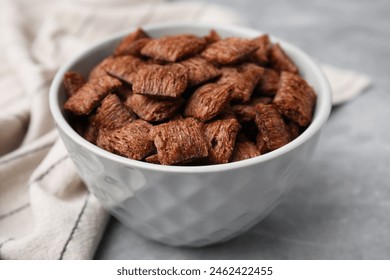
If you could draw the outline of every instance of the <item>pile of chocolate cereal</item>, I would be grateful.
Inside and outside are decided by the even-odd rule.
[[[299,74],[298,69],[279,44],[272,44],[267,34],[253,39],[231,37],[222,39],[214,29],[202,38],[188,33],[152,39],[144,30],[138,28],[119,43],[112,55],[106,58],[92,69],[87,80],[79,73],[67,72],[64,77],[64,87],[69,97],[64,105],[72,125],[85,139],[110,152],[133,159],[164,165],[195,165],[218,164],[242,160],[262,155],[286,144],[301,134],[311,122],[316,99],[315,91]]]

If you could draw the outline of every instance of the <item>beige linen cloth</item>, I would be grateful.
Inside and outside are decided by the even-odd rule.
[[[88,259],[92,258],[106,225],[109,216],[99,204],[95,197],[89,194],[79,177],[62,143],[58,138],[48,106],[48,94],[51,81],[57,69],[65,62],[89,45],[114,32],[149,23],[176,20],[194,20],[198,22],[214,22],[234,24],[243,24],[239,17],[230,10],[213,5],[195,2],[179,3],[166,3],[162,1],[112,0],[73,0],[63,1],[35,0],[0,0],[0,146],[0,259]],[[341,103],[359,94],[369,83],[369,79],[363,75],[329,66],[323,66],[334,88],[334,103]]]

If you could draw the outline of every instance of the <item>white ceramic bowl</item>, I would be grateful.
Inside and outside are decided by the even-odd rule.
[[[273,42],[279,42],[299,68],[303,76],[315,89],[318,96],[313,121],[303,134],[288,144],[276,150],[261,156],[237,162],[210,166],[162,166],[128,159],[108,152],[90,143],[77,134],[68,123],[62,107],[66,97],[62,83],[63,76],[66,71],[73,70],[86,75],[94,65],[110,54],[122,37],[133,30],[129,30],[113,36],[93,46],[61,68],[53,80],[50,92],[50,107],[62,139],[83,180],[91,193],[95,195],[106,209],[120,221],[135,231],[148,238],[171,245],[180,246],[202,246],[227,240],[250,228],[267,215],[293,184],[293,180],[301,169],[310,160],[319,136],[320,129],[327,120],[331,107],[331,95],[328,83],[317,64],[305,53],[287,42],[271,37]],[[262,33],[253,29],[229,26],[188,23],[171,23],[142,26],[153,38],[169,34],[191,33],[205,36],[212,27],[223,36],[235,36],[252,38]]]

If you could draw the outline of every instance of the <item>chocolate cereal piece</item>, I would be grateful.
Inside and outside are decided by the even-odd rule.
[[[158,99],[143,95],[139,94],[131,94],[125,102],[125,105],[138,115],[141,118],[147,121],[152,122],[158,122],[163,121],[174,116],[176,112],[180,107],[183,103],[183,99]]]
[[[100,107],[97,109],[96,116],[95,120],[98,125],[100,129],[113,130],[121,127],[134,120],[135,118],[134,114],[127,109],[120,100],[115,94],[108,94],[103,100]]]
[[[151,155],[145,158],[145,161],[149,163],[158,164],[160,164],[159,157],[158,159],[158,154],[155,154]]]
[[[254,121],[256,117],[256,110],[254,106],[250,105],[240,104],[235,104],[237,105],[233,105],[232,108],[236,117],[237,117],[237,120],[241,123],[247,122]]]
[[[176,98],[180,97],[187,87],[188,83],[188,74],[187,69],[183,66],[179,64],[171,64],[167,65],[146,65],[141,68],[134,77],[133,90],[136,93],[148,95],[165,98]]]
[[[268,62],[268,53],[271,46],[271,43],[268,34],[264,34],[264,35],[258,37],[252,40],[258,45],[258,49],[253,53],[251,57],[253,61],[259,65],[266,65]]]
[[[280,85],[277,93],[274,98],[273,102],[279,110],[285,117],[294,121],[300,126],[305,127],[309,125],[312,119],[314,106],[316,100],[316,96],[312,87],[302,78],[298,75],[292,73],[286,72],[282,72],[280,79]]]
[[[249,55],[255,51],[258,47],[256,43],[249,39],[236,38],[232,37],[217,41],[209,46],[203,51],[201,55],[208,61],[212,63],[223,65],[229,64],[233,64],[241,61],[245,59]]]
[[[150,131],[152,126],[147,122],[139,119],[125,125],[118,129],[109,131],[107,130],[100,130],[97,142],[98,146],[106,150],[131,159],[140,160],[144,158],[148,155],[154,151],[153,141],[150,137]]]
[[[293,121],[289,121],[287,124],[287,127],[290,135],[290,139],[292,140],[296,138],[300,135],[301,131],[301,129],[297,123]]]
[[[216,42],[220,40],[221,40],[221,38],[217,31],[213,29],[211,29],[209,33],[204,37],[206,39],[206,43],[209,44],[211,44]]]
[[[71,71],[69,71],[64,74],[64,80],[63,80],[65,91],[67,92],[68,96],[70,96],[74,95],[77,91],[79,89],[83,86],[86,82],[85,78],[79,73]]]
[[[227,163],[232,155],[238,131],[240,128],[240,124],[235,119],[229,118],[231,119],[218,120],[205,124],[204,134],[207,141],[209,145],[209,159],[211,163],[216,164]]]
[[[259,104],[255,106],[257,110],[256,122],[263,141],[264,141],[269,151],[272,151],[286,144],[290,141],[289,133],[285,123],[284,122],[282,117],[279,113],[274,104],[269,105]]]
[[[202,58],[200,57],[194,57],[183,61],[180,64],[187,68],[188,72],[189,84],[191,86],[195,86],[201,84],[217,77],[221,75],[221,71],[213,65],[208,62]]]
[[[279,44],[273,44],[269,52],[269,58],[271,67],[275,70],[280,73],[280,72],[285,71],[293,73],[298,74],[298,69],[297,67],[290,58],[283,50],[280,46]]]
[[[88,80],[91,80],[107,76],[106,67],[109,63],[110,64],[113,58],[114,57],[110,56],[104,59],[91,70],[88,77]]]
[[[114,152],[112,148],[111,147],[111,143],[112,141],[110,137],[111,133],[107,131],[102,129],[103,130],[98,130],[96,140],[96,145],[101,148],[105,150],[110,152]]]
[[[234,148],[233,154],[231,158],[232,163],[233,162],[243,160],[255,157],[260,155],[261,154],[255,144],[249,141],[237,141]]]
[[[257,135],[255,143],[258,150],[259,150],[260,154],[265,154],[270,151],[267,146],[266,142],[263,139],[261,132],[260,131]]]
[[[193,35],[185,34],[181,34],[183,35],[165,36],[157,39],[153,39],[144,46],[141,51],[141,54],[146,56],[170,62],[175,62],[185,58],[196,54],[203,50],[206,44],[206,40],[202,38]]]
[[[105,68],[106,72],[115,77],[127,83],[132,84],[134,79],[134,77],[138,69],[145,64],[142,60],[137,57],[131,55],[127,55],[125,56],[120,56],[113,58],[108,62],[106,63]]]
[[[232,99],[237,101],[246,102],[250,100],[252,94],[255,87],[264,71],[264,69],[251,63],[247,63],[240,66],[239,68],[227,67],[222,68],[222,77],[218,81],[218,83],[222,84],[226,83],[234,85],[234,90],[232,94]]]
[[[141,49],[151,40],[148,34],[141,28],[137,28],[135,31],[127,35],[118,45],[114,51],[114,55],[116,56],[123,55],[134,55],[139,56],[140,54]]]
[[[257,95],[274,96],[276,93],[278,89],[279,85],[279,76],[278,72],[268,68],[264,68],[264,72],[254,90],[256,94]]]
[[[99,129],[97,124],[96,121],[96,115],[92,115],[88,117],[87,124],[82,135],[86,140],[94,144],[96,143],[97,138]]]
[[[64,109],[72,112],[77,115],[88,115],[100,102],[106,95],[121,85],[121,82],[117,79],[107,75],[103,77],[90,81],[85,84],[73,95],[66,101],[64,105]]]
[[[224,84],[210,83],[204,85],[200,87],[192,94],[187,103],[186,107],[184,111],[184,116],[188,117],[192,117],[197,119],[201,121],[207,121],[211,119],[220,113],[224,109],[225,105],[229,102],[231,93],[233,92],[234,86],[231,84]]]
[[[158,158],[162,165],[169,165],[207,157],[208,153],[207,145],[202,132],[201,123],[192,118],[184,118],[186,119],[172,121],[152,127],[151,135],[154,139],[154,143],[157,149]]]

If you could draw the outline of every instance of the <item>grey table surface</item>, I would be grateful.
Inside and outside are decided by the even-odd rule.
[[[250,26],[273,34],[290,41],[320,60],[329,64],[365,73],[373,79],[373,85],[359,97],[343,105],[333,108],[330,118],[322,132],[322,136],[311,164],[306,167],[295,182],[293,188],[273,212],[248,232],[226,243],[199,249],[173,248],[147,240],[121,225],[118,221],[112,218],[95,255],[95,259],[390,259],[390,127],[389,123],[390,117],[390,4],[389,0],[350,0],[332,1],[290,0],[256,1],[213,0],[209,1],[228,6],[243,16]]]

